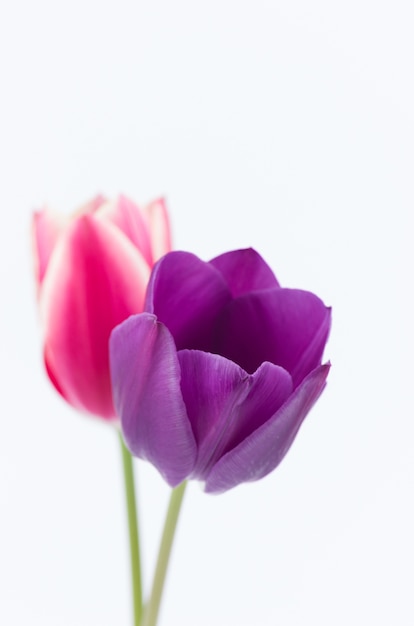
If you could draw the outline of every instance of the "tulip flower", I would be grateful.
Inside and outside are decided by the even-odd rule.
[[[146,289],[151,269],[156,260],[170,250],[170,235],[165,205],[162,200],[155,201],[141,209],[124,196],[113,202],[98,197],[83,207],[74,215],[66,219],[47,209],[35,212],[33,226],[38,301],[44,338],[44,361],[50,379],[63,398],[75,408],[107,420],[115,419],[116,415],[112,399],[109,370],[108,341],[113,328],[133,313],[142,313]]]
[[[189,478],[202,481],[207,492],[223,492],[243,482],[259,480],[277,467],[289,449],[304,419],[324,388],[330,365],[321,363],[330,328],[331,312],[316,295],[306,291],[282,288],[267,264],[253,249],[228,252],[207,263],[186,252],[172,252],[163,257],[153,268],[147,292],[144,312],[130,317],[112,332],[110,342],[110,363],[115,407],[120,417],[124,440],[133,455],[150,461],[173,488]]]

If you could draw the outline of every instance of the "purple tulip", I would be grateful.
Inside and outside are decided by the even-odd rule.
[[[207,492],[223,492],[243,482],[258,480],[273,470],[285,456],[306,416],[324,388],[330,365],[320,363],[330,327],[331,312],[316,295],[305,291],[281,288],[269,267],[253,249],[232,251],[205,263],[190,253],[173,252],[166,255],[154,266],[148,287],[144,313],[132,316],[113,330],[110,341],[110,360],[114,403],[121,420],[125,441],[132,454],[153,463],[172,487],[187,479],[203,480]]]

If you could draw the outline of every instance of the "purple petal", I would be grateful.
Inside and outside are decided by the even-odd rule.
[[[209,264],[202,261],[192,254],[183,252],[171,252],[162,258],[154,267],[148,287],[145,310],[156,315],[159,320],[167,326],[173,336],[176,343],[177,349],[195,349],[211,351],[216,323],[219,315],[231,297],[228,289],[220,273]]]
[[[225,253],[211,260],[210,264],[214,266],[222,275],[234,297],[250,292],[279,286],[278,282],[271,269],[257,252],[254,249],[250,248]]]
[[[263,362],[268,361],[281,366],[291,374],[295,388],[304,379],[307,374],[320,364],[330,325],[330,311],[317,296],[309,292],[297,290],[278,288],[244,295],[230,303],[223,315],[218,334],[218,343],[215,351],[237,363],[248,372],[254,372]]]
[[[265,476],[276,468],[289,449],[304,419],[324,389],[330,365],[326,364],[317,368],[308,376],[289,398],[285,404],[266,422],[235,448],[222,457],[213,468],[206,480],[205,491],[212,493],[220,493],[234,487],[243,482],[255,481]]]
[[[196,446],[180,389],[180,368],[173,339],[167,328],[158,322],[155,316],[145,313],[131,317],[112,332],[110,340],[110,362],[114,404],[121,421],[125,441],[132,454],[153,463],[171,486],[176,486],[190,474],[194,465],[196,454]]]
[[[282,406],[292,391],[292,383],[290,375],[281,368],[269,363],[264,364],[252,377],[234,363],[218,355],[194,351],[185,351],[178,352],[182,375],[181,387],[188,414],[198,446],[198,455],[192,478],[204,479],[221,456],[258,428]]]

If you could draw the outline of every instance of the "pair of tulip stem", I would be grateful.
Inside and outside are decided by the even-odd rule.
[[[166,575],[174,536],[186,486],[186,481],[171,491],[170,501],[164,525],[151,593],[148,603],[144,607],[142,599],[142,584],[140,554],[138,517],[136,504],[133,460],[120,435],[119,436],[122,453],[125,487],[128,519],[131,563],[134,626],[156,626]]]

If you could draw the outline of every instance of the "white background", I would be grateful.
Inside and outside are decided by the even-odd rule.
[[[207,496],[193,483],[186,494],[159,626],[258,626],[414,624],[413,387],[413,236],[409,218],[414,199],[413,4],[408,0],[299,1],[75,0],[64,2],[17,0],[3,3],[0,18],[1,115],[0,120],[0,252],[1,256],[0,359],[1,409],[0,450],[0,622],[6,626],[130,626],[129,569],[118,442],[111,428],[75,413],[58,398],[43,373],[30,253],[30,212],[45,203],[68,212],[99,191],[112,197],[122,191],[141,203],[164,194],[171,210],[175,247],[190,250],[207,259],[228,249],[253,245],[266,258],[283,285],[313,290],[333,307],[333,330],[325,353],[333,365],[327,388],[282,465],[270,477],[219,496]],[[139,461],[138,472],[146,589],[149,585],[168,490],[152,468]]]

